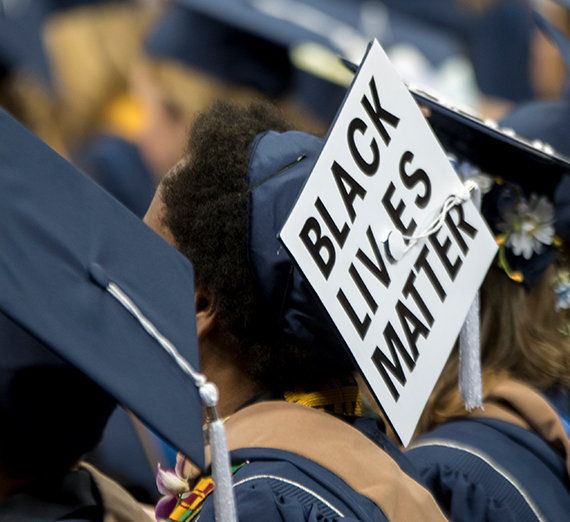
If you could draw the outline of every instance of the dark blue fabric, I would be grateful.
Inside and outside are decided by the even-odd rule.
[[[570,103],[567,99],[558,101],[533,102],[519,106],[512,111],[501,121],[501,125],[512,128],[519,134],[529,139],[537,139],[549,144],[559,152],[570,157]],[[557,233],[566,241],[570,241],[570,176],[564,176],[557,187],[554,196],[556,227]],[[540,181],[542,177],[537,173],[535,178]]]
[[[296,341],[308,347],[315,353],[321,354],[324,360],[339,367],[352,368],[352,363],[342,342],[328,315],[280,242],[278,235],[310,173],[322,148],[323,140],[298,131],[282,133],[271,131],[257,136],[251,146],[248,182],[250,188],[248,244],[248,255],[255,281],[267,304],[270,317],[275,321],[275,327],[294,337]]]
[[[204,463],[201,402],[194,384],[180,369],[176,363],[142,327],[124,307],[94,281],[95,267],[99,267],[98,279],[108,278],[122,288],[142,312],[194,367],[198,368],[192,265],[182,255],[107,193],[4,112],[0,112],[0,288],[0,309],[7,315],[103,388],[199,465]],[[3,346],[0,357],[18,346]]]
[[[373,522],[386,522],[387,518],[373,502],[357,493],[334,474],[308,459],[287,451],[263,448],[246,448],[231,452],[232,461],[236,463],[248,461],[246,465],[239,469],[234,476],[234,484],[243,483],[235,487],[238,513],[240,521],[295,522],[325,522],[339,519],[337,513],[324,503],[300,488],[283,481],[290,481],[310,490],[326,501],[345,516],[347,521]],[[350,418],[351,424],[388,453],[404,472],[419,482],[419,474],[404,455],[397,449],[374,419],[368,417]],[[213,498],[209,497],[205,502],[199,519],[205,522],[214,521],[214,507]],[[268,477],[248,480],[252,477],[260,475],[277,477],[277,479]]]
[[[172,58],[237,84],[253,87],[269,96],[278,96],[289,89],[292,68],[285,48],[220,22],[213,18],[181,6],[175,6],[156,26],[145,45],[147,52],[153,57]]]
[[[105,428],[101,442],[83,460],[92,464],[103,473],[119,483],[140,501],[150,504],[155,504],[160,498],[155,479],[156,472],[145,452],[143,445],[130,416],[123,408],[117,408],[110,418]],[[176,454],[171,454],[162,459],[164,444],[149,432],[144,434],[147,438],[146,442],[154,447],[159,458],[162,469],[174,469]]]
[[[340,518],[336,510],[341,512],[345,520],[366,522],[371,521],[383,522],[388,520],[373,502],[352,490],[346,483],[327,470],[309,460],[291,453],[277,450],[256,448],[232,452],[232,458],[240,461],[246,458],[249,462],[235,474],[234,483],[245,482],[235,487],[240,520],[259,520],[292,522],[326,520],[336,520]],[[292,482],[310,490],[335,508],[331,508],[297,486],[267,477],[268,476]],[[205,521],[214,520],[205,505],[201,515]],[[250,481],[246,479],[262,475],[266,477]],[[260,514],[271,513],[271,517],[266,518]]]
[[[93,179],[138,217],[143,218],[156,191],[156,183],[151,173],[146,166],[136,146],[116,136],[101,134],[94,136],[74,154],[74,162]]]
[[[447,31],[463,42],[474,64],[476,78],[480,88],[487,95],[503,97],[518,102],[534,98],[529,78],[530,39],[534,25],[530,4],[517,0],[501,0],[496,2],[482,16],[471,11],[456,0],[384,0],[385,4],[392,9],[414,17],[437,28]]]
[[[570,516],[570,483],[564,457],[538,435],[517,426],[496,419],[463,419],[448,421],[417,441],[419,443],[440,440],[466,445],[483,453],[520,484],[548,522],[568,521]],[[454,522],[486,522],[493,521],[516,522],[537,521],[536,516],[512,484],[481,459],[461,450],[437,445],[410,449],[406,455],[419,470],[427,485],[442,508]]]
[[[268,96],[289,95],[300,103],[303,108],[319,116],[327,123],[332,122],[346,93],[346,89],[315,74],[294,67],[290,59],[290,51],[299,44],[314,42],[336,54],[345,56],[347,45],[355,53],[353,39],[359,38],[363,48],[368,41],[376,37],[386,48],[399,43],[413,44],[436,67],[452,56],[466,55],[462,43],[449,33],[439,31],[421,21],[396,12],[386,18],[382,7],[376,6],[377,16],[383,20],[371,20],[366,10],[372,8],[367,0],[295,0],[297,9],[289,12],[287,3],[281,4],[274,15],[245,0],[175,0],[173,8],[158,22],[145,44],[146,52],[156,58],[171,58],[234,83],[254,87]]]
[[[17,5],[7,12],[5,8],[0,6],[0,62],[6,70],[12,69],[25,72],[44,81],[47,87],[51,85],[51,73],[41,38],[42,27],[48,14],[48,9],[42,2],[30,1],[19,7]]]

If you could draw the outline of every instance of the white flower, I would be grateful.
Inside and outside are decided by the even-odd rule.
[[[457,164],[456,169],[460,177],[464,182],[468,180],[474,181],[479,187],[482,194],[486,194],[490,192],[495,182],[492,177],[484,173],[477,167],[466,161],[459,162],[455,161]]]
[[[506,233],[505,246],[512,248],[513,253],[518,256],[522,254],[525,259],[530,259],[534,253],[541,254],[544,245],[551,245],[554,238],[554,208],[545,196],[539,196],[533,193],[528,202],[522,201],[517,204],[514,211],[506,212],[504,216],[505,222],[498,225],[498,229]]]
[[[481,173],[469,178],[473,181],[477,183],[480,189],[482,194],[486,194],[491,191],[494,181],[492,177],[486,174]]]

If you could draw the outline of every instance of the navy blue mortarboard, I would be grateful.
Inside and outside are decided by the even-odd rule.
[[[6,70],[20,69],[33,76],[38,78],[49,86],[51,79],[49,66],[41,38],[41,30],[48,12],[47,8],[43,2],[26,1],[5,3],[10,6],[9,10],[4,4],[0,3],[0,61]]]
[[[146,51],[153,57],[169,57],[235,83],[254,87],[268,96],[277,96],[287,92],[328,122],[333,120],[346,92],[346,79],[338,76],[331,65],[337,62],[326,54],[340,55],[353,60],[361,60],[370,39],[377,38],[386,46],[407,41],[417,47],[433,65],[439,65],[446,59],[464,52],[457,41],[401,14],[389,15],[383,5],[361,0],[183,0],[174,0],[174,7],[157,25],[146,43]],[[322,50],[319,54],[314,50],[314,43]]]
[[[145,46],[147,53],[153,57],[174,59],[234,84],[255,88],[264,95],[274,97],[288,94],[326,121],[331,121],[341,103],[346,91],[344,87],[296,68],[292,64],[288,53],[289,47],[296,39],[308,34],[314,37],[307,41],[314,41],[315,35],[312,31],[272,17],[242,0],[214,0],[207,2],[191,0],[176,0],[172,9],[159,21],[147,40]],[[326,42],[326,38],[317,36],[321,43]]]
[[[503,0],[489,3],[488,7],[482,11],[468,8],[461,2],[454,0],[382,0],[390,9],[410,16],[441,31],[445,31],[463,41],[473,62],[478,85],[485,94],[504,98],[519,102],[534,98],[528,72],[531,38],[533,29],[532,10],[528,3],[517,0]]]
[[[545,269],[555,260],[556,237],[545,234],[544,243],[528,238],[527,244],[535,243],[534,250],[524,253],[512,245],[519,221],[526,219],[521,213],[524,208],[531,220],[539,216],[543,220],[538,228],[549,229],[554,222],[558,231],[563,223],[558,214],[558,205],[552,208],[551,202],[559,185],[570,178],[570,158],[559,152],[543,140],[548,138],[547,134],[522,136],[522,130],[504,119],[500,125],[492,121],[483,121],[479,118],[443,104],[427,93],[412,90],[412,94],[419,103],[431,109],[428,120],[444,149],[453,156],[465,176],[479,172],[501,181],[492,183],[482,200],[482,212],[500,245],[498,263],[513,280],[524,283],[527,288],[532,288],[540,279]]]
[[[563,176],[566,181],[570,172],[570,158],[559,152],[542,140],[543,136],[529,139],[518,134],[511,128],[502,126],[491,120],[483,120],[477,116],[454,107],[436,96],[421,89],[410,87],[410,92],[418,104],[429,109],[428,121],[443,148],[453,159],[454,165],[464,178],[483,173],[489,185],[482,201],[482,212],[499,243],[509,240],[504,228],[514,224],[508,220],[515,219],[518,202],[530,207],[529,212],[535,212],[537,204],[541,214],[544,208],[538,196],[544,196],[551,202]],[[511,249],[501,248],[499,263],[509,276],[530,288],[536,284],[547,266],[554,261],[554,251],[556,238],[552,237],[550,243],[536,247],[538,251],[529,259]],[[356,65],[344,62],[351,70],[357,70]],[[552,210],[552,221],[554,221],[554,210]]]
[[[136,215],[142,218],[148,209],[156,188],[156,182],[146,166],[137,147],[133,144],[117,136],[97,133],[82,147],[73,155],[77,158],[74,162],[119,201]]]
[[[512,110],[506,117],[501,120],[501,124],[532,140],[540,140],[550,145],[563,154],[570,156],[570,90],[567,88],[563,99],[554,101],[537,101],[519,105]],[[556,216],[556,230],[566,242],[570,241],[570,178],[566,175],[557,187],[554,197]],[[570,69],[570,41],[539,13],[535,13],[535,19],[538,26],[557,46],[566,64]],[[562,5],[570,9],[570,2],[558,1]]]
[[[430,113],[427,119],[444,149],[461,160],[468,161],[488,174],[518,182],[527,193],[535,191],[551,197],[563,174],[569,173],[569,158],[546,143],[525,137],[514,130],[503,121],[501,125],[491,120],[483,120],[475,115],[449,105],[432,94],[419,89],[411,88],[411,94],[419,104],[428,108]],[[541,173],[540,180],[537,176],[537,171]]]
[[[299,131],[280,133],[272,131],[257,136],[251,146],[252,153],[248,167],[249,206],[248,257],[257,284],[269,309],[269,316],[275,319],[275,325],[320,356],[323,361],[338,368],[353,368],[353,364],[329,317],[280,241],[278,235],[312,170],[323,145],[323,140]]]
[[[52,350],[133,412],[174,447],[180,450],[199,466],[204,467],[201,401],[194,383],[181,369],[173,354],[172,345],[194,368],[198,368],[192,266],[184,257],[103,190],[4,112],[0,112],[0,284],[0,311],[36,340],[39,354]],[[20,354],[19,343],[10,343],[9,337],[0,352],[0,368],[8,370]],[[30,366],[46,366],[40,355],[25,363]]]

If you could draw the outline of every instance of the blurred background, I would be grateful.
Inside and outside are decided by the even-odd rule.
[[[559,99],[565,95],[567,69],[557,49],[536,25],[532,11],[538,11],[566,35],[570,36],[570,15],[564,7],[550,0],[65,0],[0,0],[0,105],[140,217],[144,215],[161,177],[183,156],[187,132],[195,113],[209,106],[217,98],[229,98],[239,103],[263,97],[279,105],[288,118],[302,129],[324,136],[341,104],[353,74],[339,61],[339,56],[358,65],[371,38],[379,39],[404,81],[430,91],[463,110],[480,114],[485,119],[500,120],[523,102]],[[153,502],[159,497],[153,481],[158,461],[164,469],[173,466],[175,453],[124,410],[117,410],[109,424],[102,442],[89,459],[132,491],[139,500]]]

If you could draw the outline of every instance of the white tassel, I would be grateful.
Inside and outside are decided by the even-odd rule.
[[[236,506],[232,482],[231,465],[226,440],[224,425],[217,412],[218,394],[217,386],[209,382],[199,387],[200,395],[207,408],[209,418],[208,427],[208,433],[210,445],[212,466],[212,475],[214,482],[214,492],[215,518],[216,522],[237,522]]]
[[[196,371],[169,340],[163,336],[153,323],[145,316],[125,292],[115,283],[110,281],[102,268],[93,264],[90,268],[91,276],[94,281],[105,289],[138,320],[141,325],[176,362],[183,372],[189,376],[199,390],[200,397],[207,409],[209,420],[209,437],[212,460],[212,474],[215,486],[214,490],[215,518],[216,522],[237,522],[235,498],[232,485],[232,478],[230,461],[223,422],[219,419],[217,408],[219,393],[215,384],[208,382],[206,376]]]
[[[478,291],[470,308],[460,333],[459,342],[459,364],[458,387],[467,411],[482,407],[482,381],[481,374],[480,335],[480,304],[479,293]],[[472,193],[472,199],[477,209],[480,209],[481,203],[481,191],[477,184],[475,189]]]

